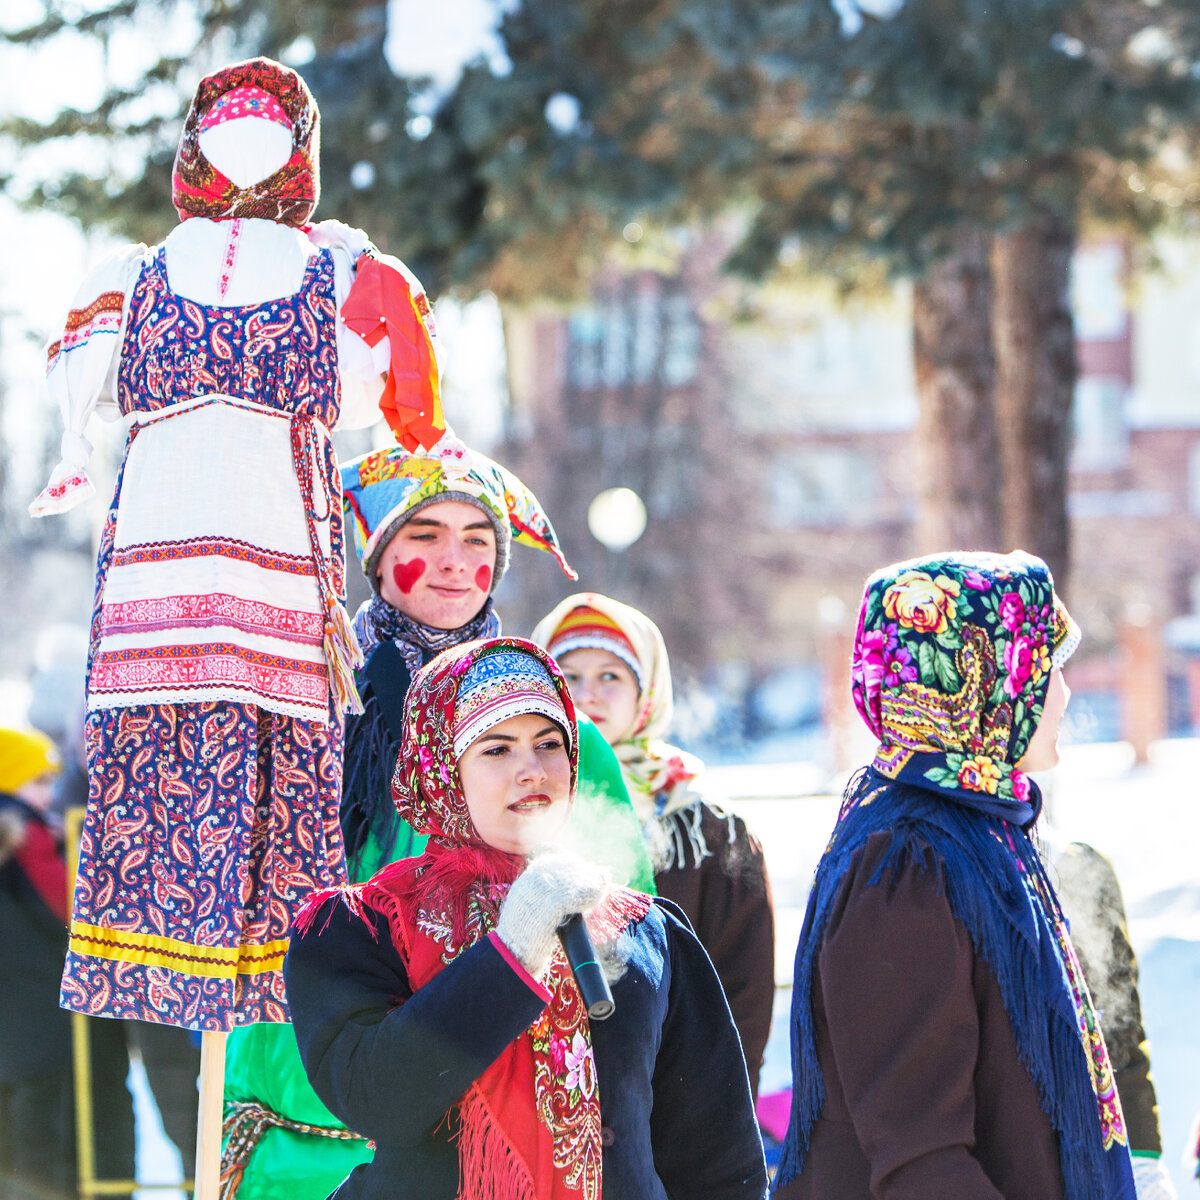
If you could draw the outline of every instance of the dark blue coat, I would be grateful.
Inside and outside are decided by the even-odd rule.
[[[336,1116],[377,1144],[374,1162],[356,1168],[336,1192],[337,1200],[452,1200],[458,1191],[457,1122],[445,1117],[466,1089],[539,1014],[545,1001],[488,937],[463,953],[415,994],[382,920],[378,941],[366,923],[332,900],[304,933],[294,935],[284,971],[299,1049],[315,1091]],[[608,1021],[591,1023],[603,1123],[603,1193],[606,1200],[761,1200],[766,1190],[765,1168],[738,1037],[713,967],[686,923],[660,901],[631,933],[632,953],[625,975],[612,987],[617,1011]]]

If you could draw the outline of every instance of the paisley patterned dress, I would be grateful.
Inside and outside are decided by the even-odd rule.
[[[170,291],[164,249],[147,253],[132,292],[117,381],[119,408],[134,422],[101,541],[92,629],[86,740],[90,790],[62,991],[63,1006],[92,1015],[138,1019],[209,1031],[289,1019],[281,972],[292,917],[309,891],[345,882],[339,815],[343,721],[331,697],[321,633],[326,605],[343,591],[343,552],[339,479],[328,433],[339,411],[334,266],[329,250],[314,253],[296,293],[258,304],[230,307],[202,305]]]

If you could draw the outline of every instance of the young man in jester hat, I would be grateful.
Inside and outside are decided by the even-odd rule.
[[[342,816],[350,880],[365,881],[385,864],[423,853],[426,841],[398,817],[389,788],[400,747],[405,702],[413,675],[443,650],[501,632],[492,594],[508,567],[514,540],[552,554],[567,576],[574,578],[538,500],[515,475],[447,433],[431,451],[411,453],[397,446],[367,454],[342,466],[343,504],[373,596],[356,613],[353,624],[365,658],[356,680],[364,711],[347,721]],[[224,1179],[236,1185],[240,1200],[321,1200],[356,1166],[371,1159],[371,1148],[334,1118],[308,1085],[292,1034],[261,1025],[234,1032],[227,1049]],[[571,817],[578,842],[608,847],[607,864],[615,879],[652,891],[653,875],[616,757],[596,727],[584,719],[580,728],[579,798]]]

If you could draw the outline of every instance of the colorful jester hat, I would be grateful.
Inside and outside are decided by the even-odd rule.
[[[555,531],[533,493],[511,472],[480,453],[470,450],[449,429],[429,451],[413,453],[397,445],[376,451],[345,464],[341,470],[344,506],[353,523],[357,547],[364,573],[374,589],[378,590],[378,562],[384,550],[403,524],[420,510],[443,501],[462,501],[473,505],[488,517],[496,532],[497,557],[492,582],[493,589],[507,569],[511,540],[551,553],[568,578],[578,578],[561,552]]]
[[[875,573],[866,584],[852,661],[852,692],[859,712],[880,743],[872,767],[885,777],[929,789],[1023,824],[1034,816],[1030,780],[1014,767],[1027,748],[1042,713],[1051,670],[1062,665],[1078,646],[1081,633],[1056,595],[1047,564],[1020,550],[1007,555],[953,552],[894,564]]]

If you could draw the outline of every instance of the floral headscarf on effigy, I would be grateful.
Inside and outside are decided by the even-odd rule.
[[[189,107],[174,164],[172,197],[181,221],[195,216],[218,220],[229,218],[262,218],[297,227],[307,224],[319,200],[319,110],[306,84],[296,72],[270,59],[260,57],[222,68],[201,81]],[[292,154],[286,163],[266,178],[242,189],[210,163],[200,147],[200,134],[214,122],[251,116],[286,124],[291,130]]]
[[[403,740],[393,779],[393,797],[401,818],[431,839],[424,855],[385,866],[370,882],[340,891],[353,912],[384,917],[415,989],[419,989],[456,957],[491,933],[507,890],[526,861],[485,844],[473,826],[461,786],[457,760],[465,747],[499,722],[528,711],[548,716],[563,725],[569,751],[572,794],[577,780],[578,728],[570,692],[555,662],[533,643],[514,637],[470,642],[446,651],[418,672],[409,691]],[[600,1105],[587,1014],[570,968],[557,949],[545,985],[551,998],[540,1016],[470,1087],[459,1102],[460,1200],[598,1200],[601,1193],[602,1162]],[[610,943],[648,911],[651,898],[622,888],[611,888],[604,901],[586,917],[595,943]],[[310,922],[332,893],[326,891],[309,900],[297,923]],[[533,1181],[528,1164],[553,1165],[552,1179]]]
[[[613,748],[627,781],[632,802],[643,823],[655,816],[664,816],[697,799],[686,785],[702,771],[701,761],[664,740],[672,722],[674,711],[670,663],[663,636],[655,623],[640,610],[598,593],[579,593],[566,598],[533,629],[532,638],[557,660],[579,648],[605,649],[623,661],[633,674],[639,691],[636,713],[631,726],[614,739]]]
[[[1061,666],[1080,643],[1079,630],[1054,592],[1049,570],[1041,560],[1019,551],[1007,555],[968,553],[921,558],[884,568],[868,580],[860,614],[852,665],[852,693],[859,712],[880,743],[872,766],[888,779],[934,789],[978,809],[1023,825],[1035,818],[1039,797],[1027,776],[1014,767],[1026,750],[1041,715],[1052,668]]]

